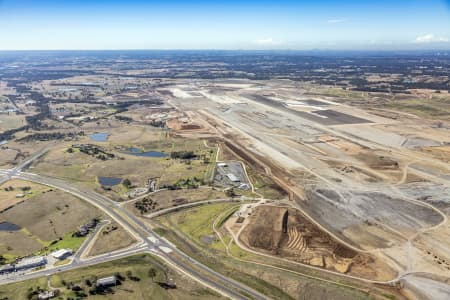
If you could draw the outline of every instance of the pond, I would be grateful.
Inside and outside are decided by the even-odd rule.
[[[154,151],[147,151],[145,152],[140,149],[135,147],[131,147],[130,149],[129,147],[127,154],[133,155],[135,156],[154,157],[166,157],[169,155],[167,154],[162,152]]]
[[[120,184],[122,182],[122,178],[110,177],[98,177],[99,183],[103,186],[114,186]]]
[[[0,222],[0,231],[17,231],[21,229],[21,227],[15,224],[7,222]]]
[[[94,133],[89,135],[90,139],[91,139],[97,142],[106,142],[108,138],[109,134],[110,133]]]

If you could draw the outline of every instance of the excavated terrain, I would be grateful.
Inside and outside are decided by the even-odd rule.
[[[263,205],[256,208],[249,218],[249,223],[242,232],[240,236],[241,241],[249,247],[255,250],[305,264],[323,268],[341,273],[354,275],[376,280],[388,280],[396,276],[396,272],[371,254],[359,253],[338,242],[309,221],[296,209]]]

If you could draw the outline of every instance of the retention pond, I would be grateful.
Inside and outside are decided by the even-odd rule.
[[[166,157],[169,155],[167,154],[162,152],[154,151],[142,151],[142,150],[138,148],[132,147],[131,149],[130,147],[126,153],[132,155],[136,156],[153,157],[161,158],[162,157]]]

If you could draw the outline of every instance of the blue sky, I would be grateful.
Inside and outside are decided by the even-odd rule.
[[[77,0],[73,1],[27,0],[0,0],[0,50],[19,49],[216,49],[296,49],[300,50],[319,49],[369,49],[373,50],[414,49],[450,49],[450,0],[364,0],[268,1],[264,0],[256,1],[200,1],[151,1]]]

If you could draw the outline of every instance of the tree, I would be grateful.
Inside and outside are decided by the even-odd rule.
[[[154,268],[150,268],[148,272],[148,276],[152,279],[152,282],[154,282],[154,277],[156,277],[157,273],[156,269]]]
[[[127,178],[123,180],[122,183],[126,188],[130,188],[131,186],[131,181]]]
[[[237,195],[234,190],[233,188],[230,188],[226,190],[226,194],[227,196],[232,198],[236,196]]]

